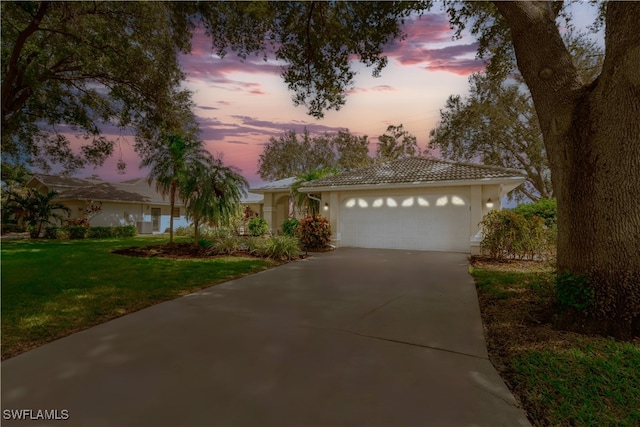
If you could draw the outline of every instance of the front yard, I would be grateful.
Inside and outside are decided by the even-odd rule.
[[[471,271],[476,280],[490,358],[511,390],[521,402],[534,426],[638,426],[640,418],[640,341],[622,342],[597,336],[587,336],[559,330],[554,327],[554,275],[550,268],[541,267],[539,263],[486,263],[476,260]]]
[[[181,259],[129,257],[112,253],[113,249],[167,243],[165,236],[138,236],[129,238],[61,241],[35,240],[3,241],[1,249],[2,262],[1,277],[2,281],[1,300],[2,359],[8,358],[58,338],[157,303],[184,295],[206,287],[265,269],[276,264],[271,260],[244,257],[223,257],[208,259]]]

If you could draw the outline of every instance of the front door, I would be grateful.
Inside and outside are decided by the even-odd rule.
[[[158,232],[160,231],[160,227],[161,209],[159,208],[151,208],[152,227],[152,231],[154,232]]]

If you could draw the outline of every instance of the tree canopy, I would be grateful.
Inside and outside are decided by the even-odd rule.
[[[165,112],[186,96],[179,86],[184,77],[177,59],[177,52],[188,52],[190,48],[191,26],[184,16],[162,2],[43,2],[2,2],[2,110],[1,115],[3,156],[10,156],[17,161],[28,162],[46,170],[54,162],[71,171],[87,164],[99,165],[113,153],[115,141],[106,138],[103,130],[132,126],[139,129],[144,125],[147,130],[169,126],[173,116]],[[80,134],[83,142],[79,152],[72,150],[71,134]]]
[[[415,136],[411,134],[401,125],[389,125],[384,134],[378,137],[379,142],[376,153],[376,158],[381,161],[386,161],[399,159],[418,155],[422,154],[417,144],[417,140]]]

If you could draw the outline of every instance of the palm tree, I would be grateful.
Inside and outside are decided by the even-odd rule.
[[[208,221],[218,226],[230,224],[232,218],[240,213],[240,198],[245,194],[248,187],[248,182],[234,168],[223,165],[222,160],[210,157],[205,163],[193,164],[188,173],[183,175],[179,186],[181,196],[185,202],[188,219],[192,219],[194,224],[194,242],[197,246],[199,242],[199,228],[201,221]]]
[[[294,200],[295,204],[300,208],[306,208],[307,212],[314,217],[318,215],[320,210],[320,203],[317,195],[313,195],[298,191],[303,183],[326,177],[337,173],[336,168],[319,168],[300,174],[291,187],[291,196]]]
[[[162,144],[142,160],[141,167],[150,167],[148,178],[149,185],[155,181],[156,188],[163,196],[169,193],[170,201],[170,244],[173,243],[173,215],[176,199],[178,192],[178,183],[182,175],[195,165],[199,164],[205,161],[208,154],[205,150],[200,140],[185,138],[178,134],[173,133],[166,136]]]
[[[31,237],[36,238],[40,236],[44,224],[50,224],[55,223],[51,220],[61,220],[65,218],[57,211],[64,211],[69,217],[70,213],[69,208],[59,203],[52,203],[58,193],[54,191],[43,193],[35,189],[29,189],[26,191],[12,191],[8,192],[8,198],[6,208],[16,216],[19,224],[24,221],[28,225]]]

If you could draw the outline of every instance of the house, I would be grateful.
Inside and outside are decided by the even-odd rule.
[[[428,158],[413,157],[378,164],[365,168],[338,174],[303,184],[299,190],[320,197],[321,214],[329,219],[333,234],[333,243],[338,246],[462,252],[476,254],[480,252],[481,230],[479,224],[483,216],[493,209],[501,208],[501,198],[525,181],[525,173],[519,170],[445,161]],[[288,190],[286,186],[290,179],[273,183],[251,191],[264,193],[264,217],[272,228],[276,229],[286,217]]]
[[[149,184],[146,178],[140,178],[119,182],[107,182],[94,178],[85,179],[53,175],[35,174],[25,185],[30,188],[35,188],[43,192],[58,191],[55,201],[70,208],[71,212],[70,218],[80,218],[84,216],[83,212],[88,206],[101,203],[102,210],[90,219],[91,226],[114,226],[135,225],[141,234],[161,233],[169,228],[169,215],[173,213],[174,221],[174,227],[185,226],[189,224],[185,217],[185,208],[181,201],[176,201],[174,212],[170,212],[169,198],[164,196],[157,192],[155,186]]]
[[[276,233],[281,231],[283,221],[291,216],[299,218],[301,217],[300,213],[295,210],[291,197],[291,187],[297,179],[295,176],[267,183],[261,186],[255,188],[251,188],[250,191],[262,195],[261,208],[261,217],[266,220],[272,233]]]

